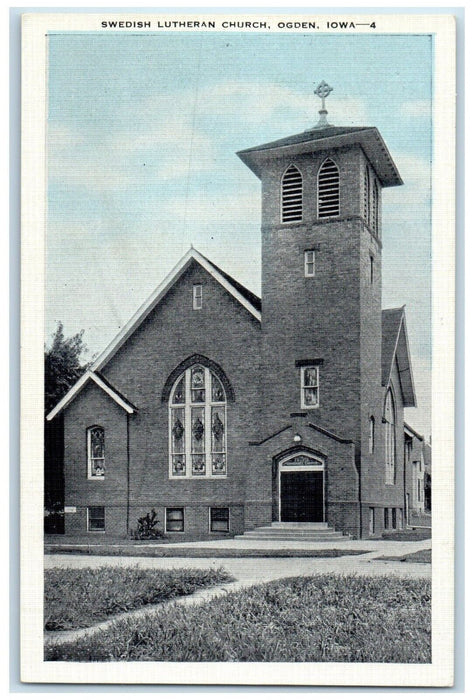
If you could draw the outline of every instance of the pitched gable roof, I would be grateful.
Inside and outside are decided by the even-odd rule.
[[[139,326],[146,317],[194,261],[199,264],[237,300],[251,315],[259,321],[261,320],[261,301],[258,297],[219,268],[192,247],[183,257],[158,287],[154,291],[91,366],[90,371],[81,377],[65,396],[48,415],[46,419],[51,420],[72,401],[90,379],[94,381],[128,412],[134,412],[135,407],[123,397],[99,372]]]
[[[50,421],[63,410],[68,406],[75,397],[84,387],[91,380],[108,395],[121,407],[128,413],[131,414],[136,412],[136,407],[117,390],[113,386],[111,383],[99,374],[89,370],[79,379],[55,407],[51,411],[47,416],[47,420]]]
[[[261,299],[256,295],[245,287],[232,277],[225,272],[214,263],[204,256],[202,256],[207,262],[245,298],[259,311],[261,311]]]
[[[104,351],[95,361],[91,367],[92,371],[101,370],[109,360],[138,327],[141,323],[194,261],[198,263],[238,301],[253,316],[261,322],[260,300],[248,290],[224,273],[194,248],[190,248],[168,275],[147,299]]]
[[[382,310],[382,352],[381,365],[383,386],[388,386],[394,365],[397,364],[405,407],[416,407],[416,400],[406,326],[405,313],[405,307]]]

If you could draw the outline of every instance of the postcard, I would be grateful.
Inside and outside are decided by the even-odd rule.
[[[451,686],[454,681],[454,488],[455,18],[446,14],[333,14],[274,12],[137,13],[126,8],[122,12],[36,13],[23,15],[22,45],[21,666],[22,682],[282,686]]]

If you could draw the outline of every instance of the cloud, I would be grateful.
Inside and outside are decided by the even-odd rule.
[[[95,193],[131,190],[154,183],[177,181],[218,170],[222,173],[234,151],[246,147],[248,142],[266,141],[310,128],[318,121],[319,99],[281,84],[244,81],[233,81],[204,86],[197,91],[179,90],[173,94],[157,95],[134,102],[109,125],[51,122],[48,135],[48,163],[50,180],[69,188],[80,188]],[[366,105],[360,98],[332,100],[329,115],[331,123],[361,124],[367,121]]]
[[[432,105],[431,100],[426,100],[420,99],[418,100],[414,100],[406,101],[401,104],[400,108],[402,115],[413,117],[424,118],[430,118],[432,113]]]

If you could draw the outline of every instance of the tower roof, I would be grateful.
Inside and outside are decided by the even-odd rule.
[[[260,178],[264,165],[270,160],[280,157],[297,155],[353,145],[358,145],[362,148],[377,174],[382,186],[386,187],[404,184],[401,177],[385,143],[376,127],[341,127],[329,126],[324,128],[315,128],[293,135],[254,147],[242,150],[237,153],[241,160]]]

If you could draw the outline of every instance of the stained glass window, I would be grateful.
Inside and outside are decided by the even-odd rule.
[[[105,435],[104,428],[100,426],[94,426],[87,429],[87,436],[88,478],[103,479],[105,475]]]
[[[170,395],[170,476],[175,477],[197,477],[226,476],[227,471],[226,450],[226,394],[222,383],[213,371],[203,365],[197,364],[189,368],[177,379]]]

